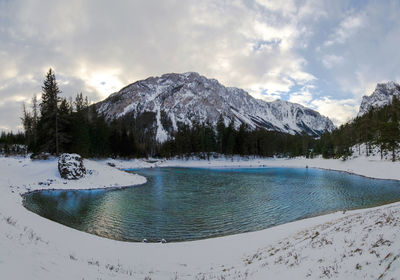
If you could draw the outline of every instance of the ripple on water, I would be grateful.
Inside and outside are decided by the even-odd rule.
[[[163,238],[170,242],[200,239],[264,229],[269,227],[303,218],[337,210],[377,206],[386,203],[392,202],[400,199],[400,182],[387,180],[375,180],[339,172],[309,169],[278,168],[219,169],[169,168],[134,170],[140,174],[145,176],[149,179],[146,184],[121,190],[49,191],[36,192],[25,195],[24,204],[28,209],[47,218],[77,229],[108,238],[129,241],[140,241],[144,239],[157,242]]]

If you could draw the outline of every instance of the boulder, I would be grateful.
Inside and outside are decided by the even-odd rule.
[[[83,161],[81,156],[77,154],[71,154],[63,153],[65,154],[60,155],[58,162],[58,168],[60,175],[63,179],[73,180],[81,178],[86,174],[86,170],[83,164]]]

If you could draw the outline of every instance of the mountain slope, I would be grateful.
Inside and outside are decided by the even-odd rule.
[[[390,82],[377,84],[377,85],[373,93],[369,96],[363,96],[363,97],[357,117],[361,116],[368,112],[372,108],[379,108],[389,104],[392,102],[393,96],[400,98],[400,85],[392,81]]]
[[[145,119],[146,123],[152,123],[151,127],[155,132],[157,141],[164,142],[176,131],[179,125],[186,124],[190,126],[195,122],[203,123],[208,122],[215,127],[221,115],[227,126],[232,119],[236,128],[243,123],[248,125],[252,129],[260,127],[267,129],[293,134],[304,132],[313,136],[319,136],[326,130],[330,131],[334,129],[333,123],[326,117],[322,116],[317,112],[297,104],[279,100],[272,102],[267,102],[253,98],[245,91],[241,89],[223,86],[216,79],[208,79],[193,72],[181,74],[166,74],[159,77],[153,77],[133,83],[111,95],[105,100],[95,105],[99,113],[104,114],[108,120],[117,119],[126,116],[131,116],[137,119]]]

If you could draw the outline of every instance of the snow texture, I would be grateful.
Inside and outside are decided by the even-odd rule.
[[[100,161],[84,160],[85,167],[91,171],[82,179],[70,181],[62,179],[57,171],[57,160],[35,161],[25,158],[0,158],[0,279],[232,279],[366,279],[396,279],[400,273],[400,202],[375,208],[334,213],[290,223],[260,231],[198,241],[160,244],[148,243],[133,243],[111,240],[75,230],[41,217],[25,209],[20,195],[28,191],[53,188],[62,189],[95,188],[130,186],[144,183],[146,178],[118,170],[110,165],[127,168],[165,166],[204,167],[276,167],[280,166],[302,168],[309,167],[339,170],[377,178],[400,179],[400,164],[362,155],[348,160],[334,160],[295,158],[297,159],[231,158],[221,158],[210,160],[139,160],[125,161],[108,159]]]
[[[372,108],[379,108],[389,104],[392,102],[394,96],[400,99],[400,85],[392,81],[390,82],[377,84],[376,88],[373,93],[369,96],[363,96],[359,111],[357,116],[359,117],[363,115],[368,112]]]
[[[137,117],[146,112],[154,113],[153,127],[158,141],[162,142],[166,141],[173,131],[177,131],[177,126],[185,124],[191,126],[196,122],[201,123],[208,122],[215,127],[221,115],[224,119],[225,125],[229,124],[230,120],[234,121],[235,129],[243,123],[248,125],[250,129],[261,128],[293,134],[299,134],[304,132],[312,136],[318,136],[327,131],[332,131],[335,127],[329,118],[321,116],[318,112],[294,103],[278,100],[271,102],[267,102],[253,98],[244,90],[231,87],[225,87],[214,79],[208,79],[194,72],[189,72],[182,74],[165,74],[160,77],[153,77],[133,83],[113,94],[105,100],[96,104],[98,112],[104,114],[108,120],[128,116]]]

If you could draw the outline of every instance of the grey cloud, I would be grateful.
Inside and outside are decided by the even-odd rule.
[[[11,101],[1,104],[0,105],[0,130],[12,130],[16,131],[18,130],[22,130],[21,119],[18,117],[22,115],[22,106],[23,102],[19,102]]]
[[[386,78],[399,79],[397,68],[400,56],[392,46],[400,43],[399,29],[400,24],[395,12],[399,5],[394,1],[389,5],[371,2],[359,7],[355,1],[332,1],[296,0],[289,3],[285,1],[241,0],[231,1],[195,0],[101,1],[94,0],[82,1],[74,0],[57,2],[48,0],[0,1],[0,99],[7,100],[13,96],[24,96],[28,101],[34,93],[39,93],[44,76],[49,67],[54,67],[64,97],[72,96],[81,91],[93,101],[97,101],[121,87],[136,80],[169,72],[196,71],[209,77],[216,78],[228,86],[237,86],[248,90],[258,97],[272,96],[277,98],[283,93],[294,94],[311,85],[315,85],[309,97],[324,101],[323,96],[327,96],[324,80],[330,80],[332,88],[337,88],[337,98],[346,98],[366,81],[373,81]],[[345,43],[322,46],[340,27],[344,15],[349,15],[352,11],[368,16],[367,27],[363,26],[345,38]],[[14,127],[19,121],[20,110],[9,110],[2,106],[1,110],[7,111],[9,127]],[[328,69],[322,66],[323,57],[343,57],[342,61]],[[314,52],[316,45],[320,47],[319,53]],[[335,97],[331,90],[329,96]],[[327,102],[320,106],[332,104]],[[330,113],[335,111],[326,109]]]
[[[366,90],[378,82],[392,80],[400,80],[400,74],[398,67],[400,60],[400,54],[395,46],[400,45],[400,20],[397,12],[400,8],[400,4],[395,1],[388,1],[387,3],[379,2],[372,2],[367,4],[358,14],[362,15],[361,25],[357,27],[357,31],[352,33],[346,40],[344,44],[336,45],[326,48],[326,52],[336,54],[343,57],[340,67],[334,67],[330,73],[331,79],[337,81],[340,90],[348,92],[359,100],[363,94],[370,94]]]
[[[2,45],[1,48],[15,55],[14,59],[19,62],[18,68],[21,69],[23,64],[26,72],[43,72],[45,67],[52,66],[67,76],[76,76],[80,66],[95,69],[107,67],[121,69],[120,79],[125,83],[133,81],[138,78],[170,72],[198,71],[204,74],[213,76],[232,84],[229,74],[219,72],[221,61],[228,60],[234,64],[236,59],[243,60],[242,50],[248,47],[247,32],[251,33],[252,21],[260,12],[254,9],[254,5],[245,5],[239,1],[233,3],[206,1],[134,1],[126,2],[92,1],[72,1],[55,3],[51,1],[9,1],[1,7],[7,11],[5,31],[1,33],[2,41],[9,45]],[[242,82],[235,76],[234,85],[245,86]],[[14,44],[16,48],[11,49],[10,44]],[[271,55],[270,60],[277,55]]]

